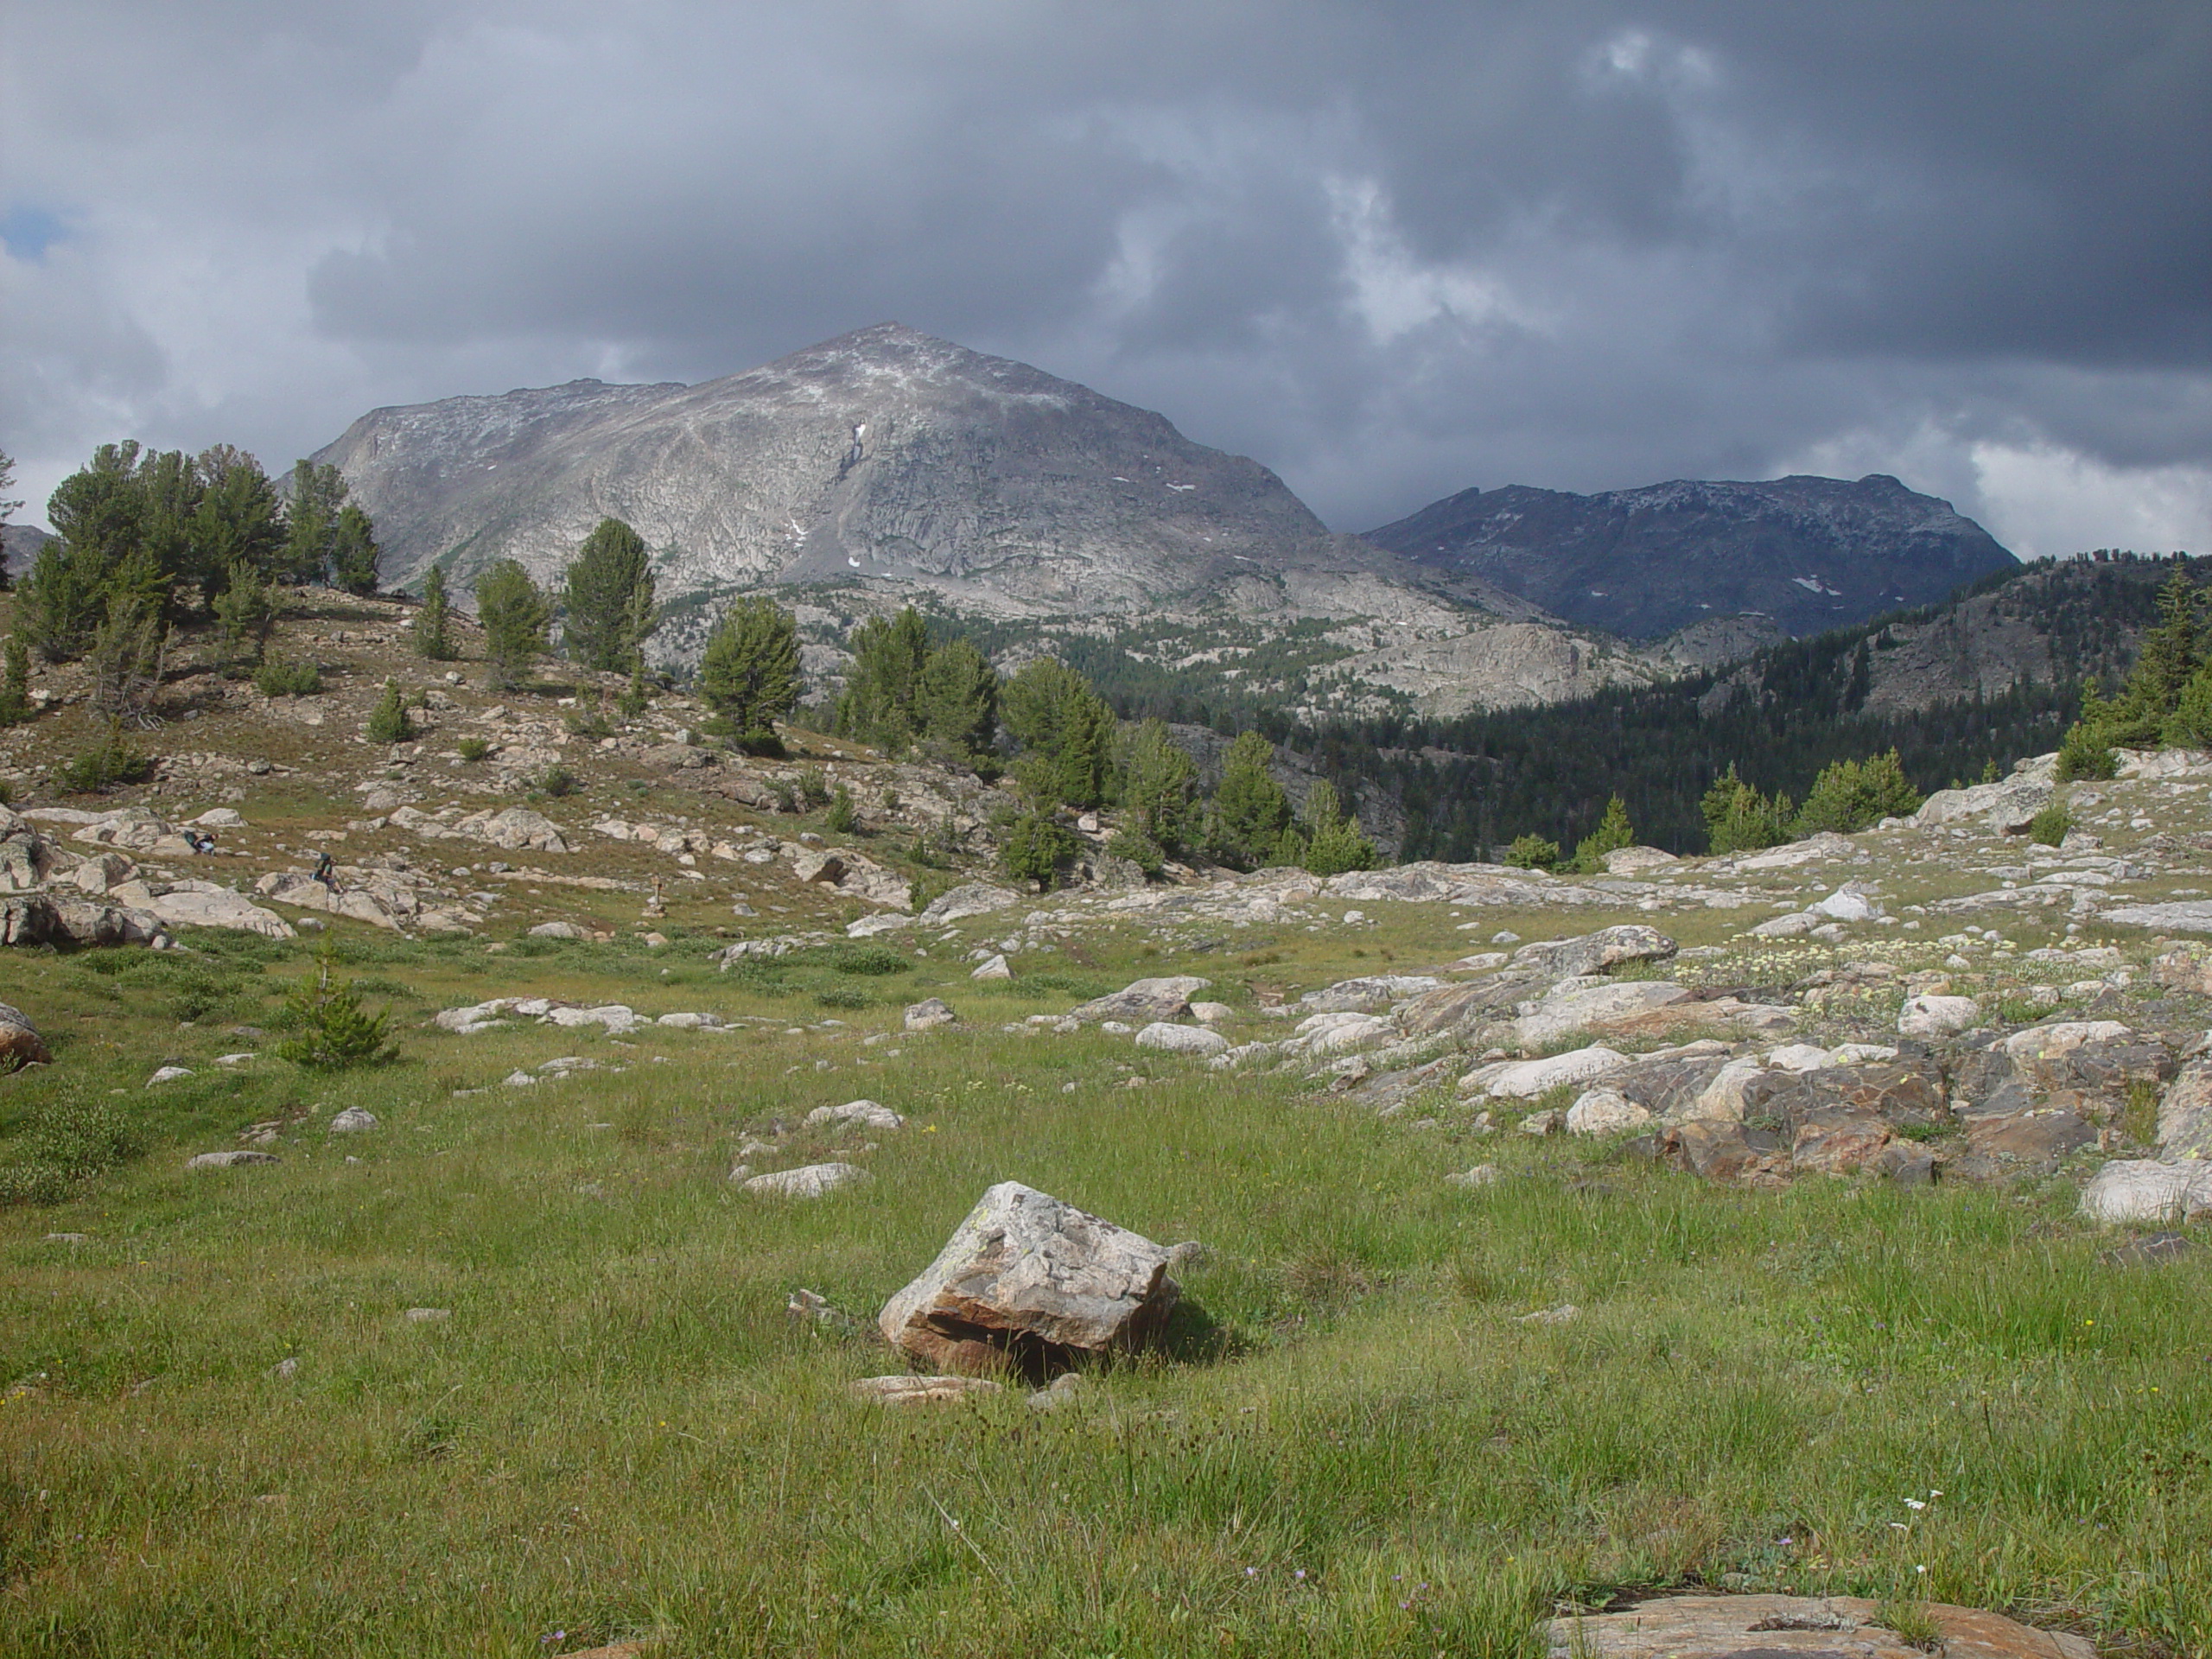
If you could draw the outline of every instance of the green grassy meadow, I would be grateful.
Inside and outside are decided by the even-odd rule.
[[[273,1059],[217,1067],[312,965],[315,944],[195,937],[196,957],[16,955],[0,996],[37,1012],[58,1063],[0,1081],[0,1162],[22,1156],[55,1114],[112,1108],[143,1153],[54,1202],[0,1209],[0,1652],[29,1656],[537,1655],[651,1637],[661,1656],[1517,1655],[1551,1611],[1669,1585],[1945,1599],[2093,1632],[2115,1654],[2212,1652],[2212,1251],[2149,1270],[2101,1262],[2113,1240],[2075,1218],[2075,1185],[1913,1192],[1810,1178],[1780,1193],[1712,1187],[1593,1143],[1474,1133],[1450,1093],[1389,1119],[1300,1078],[1221,1073],[1110,1037],[1002,1032],[1147,971],[1208,973],[1223,1001],[1471,949],[1438,908],[1382,906],[1357,959],[1333,933],[1240,941],[1244,956],[1146,956],[1124,931],[982,988],[945,949],[897,974],[842,974],[830,959],[723,976],[700,938],[670,944],[403,940],[334,929],[339,969],[394,1012],[400,1058],[376,1069],[319,1076]],[[1020,1179],[1160,1241],[1202,1241],[1173,1350],[1103,1372],[1057,1410],[1033,1410],[1021,1392],[925,1409],[858,1404],[849,1380],[907,1368],[874,1340],[872,1320],[993,1181]],[[873,1150],[800,1128],[758,1168],[851,1152],[874,1180],[809,1204],[743,1194],[726,1177],[749,1132],[863,1095],[909,1117]],[[517,1027],[462,1039],[425,1024],[437,1007],[528,993],[765,1020],[735,1033]],[[185,1158],[282,1119],[278,1166],[187,1173]],[[867,1045],[930,994],[946,995],[963,1024]],[[859,1317],[856,1333],[791,1321],[785,1300],[803,1286]],[[565,1053],[603,1067],[518,1089],[500,1078]],[[328,1136],[329,1116],[358,1104],[381,1120],[369,1135]],[[1441,1178],[1480,1161],[1503,1176],[1471,1191]],[[1499,914],[1497,925],[1560,934],[1562,919]],[[197,1075],[146,1089],[164,1062]],[[1571,1323],[1518,1322],[1572,1302]],[[1280,1033],[1252,1014],[1232,1036]]]

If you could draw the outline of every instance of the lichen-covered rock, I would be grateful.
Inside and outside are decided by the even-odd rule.
[[[1223,1035],[1201,1027],[1156,1022],[1140,1029],[1135,1039],[1136,1046],[1158,1051],[1208,1056],[1224,1052],[1231,1046]]]
[[[941,999],[932,997],[908,1006],[903,1014],[903,1027],[909,1031],[924,1031],[958,1022],[958,1014]]]
[[[1596,974],[1623,963],[1672,958],[1678,951],[1676,942],[1650,926],[1625,925],[1602,929],[1587,935],[1565,940],[1540,942],[1523,945],[1514,952],[1514,964],[1538,969],[1556,979]]]
[[[1139,979],[1120,991],[1084,1002],[1071,1011],[1071,1017],[1087,1022],[1110,1020],[1135,1022],[1175,1021],[1190,1016],[1189,997],[1212,983],[1208,978],[1188,976]]]
[[[845,1187],[866,1184],[873,1179],[867,1171],[849,1163],[831,1162],[797,1167],[753,1177],[742,1182],[742,1190],[760,1195],[805,1199],[817,1198]]]
[[[1013,1368],[1033,1377],[1068,1369],[1078,1358],[1135,1349],[1159,1337],[1180,1292],[1168,1274],[1169,1249],[1016,1181],[989,1187],[929,1268],[887,1302],[878,1321],[883,1334],[896,1348],[941,1370],[974,1373]]]
[[[922,910],[918,919],[925,925],[941,925],[1007,908],[1021,902],[1022,894],[989,883],[965,883],[938,896]]]
[[[50,1064],[52,1057],[30,1017],[11,1005],[0,1002],[0,1072],[13,1071],[25,1065]]]
[[[2112,1224],[2158,1223],[2188,1220],[2212,1209],[2212,1163],[2192,1161],[2175,1164],[2145,1159],[2108,1162],[2087,1185],[2080,1205],[2082,1214]]]

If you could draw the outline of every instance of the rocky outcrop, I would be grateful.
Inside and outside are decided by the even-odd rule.
[[[159,918],[148,910],[53,893],[36,893],[0,899],[0,945],[33,945],[92,946],[166,944],[168,939]]]
[[[1016,1181],[989,1187],[929,1268],[887,1302],[878,1322],[884,1337],[896,1348],[942,1370],[983,1374],[1009,1369],[1036,1379],[1065,1370],[1084,1361],[1140,1347],[1159,1338],[1180,1293],[1169,1274],[1170,1250]]]
[[[1132,983],[1122,990],[1084,1002],[1071,1011],[1069,1017],[1082,1022],[1116,1020],[1131,1023],[1177,1022],[1190,1018],[1189,999],[1198,991],[1208,988],[1212,982],[1204,977],[1181,976],[1141,979]]]

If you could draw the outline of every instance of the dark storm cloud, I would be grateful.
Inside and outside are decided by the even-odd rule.
[[[8,242],[3,445],[50,470],[119,427],[188,443],[236,434],[287,459],[370,405],[574,377],[708,378],[887,317],[1019,357],[1166,412],[1195,437],[1268,461],[1338,525],[1375,524],[1471,482],[1606,488],[1672,475],[1764,475],[1788,466],[1894,470],[2037,549],[2204,533],[2212,504],[2212,19],[2202,3],[403,3],[372,9],[219,3],[179,10],[56,2],[18,6],[0,100],[9,164],[0,220],[53,228],[33,255]]]

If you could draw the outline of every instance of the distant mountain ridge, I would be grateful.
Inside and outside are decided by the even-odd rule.
[[[1799,474],[1766,482],[1681,480],[1587,496],[1518,486],[1459,493],[1364,535],[1374,544],[1440,571],[1489,582],[1573,624],[1634,639],[1654,640],[1707,618],[1739,613],[1762,613],[1791,635],[1810,634],[1903,607],[1939,601],[1961,585],[2018,562],[1980,526],[1942,499],[1916,493],[1890,475],[1872,474],[1853,482]]]

